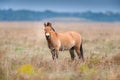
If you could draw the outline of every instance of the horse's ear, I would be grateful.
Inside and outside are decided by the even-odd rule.
[[[47,22],[47,26],[51,26],[53,25],[49,22]]]
[[[45,22],[44,25],[45,28],[47,26]]]
[[[53,28],[51,23],[50,22],[46,22],[48,23],[43,25],[45,25],[51,27],[51,28],[54,32],[56,30]]]

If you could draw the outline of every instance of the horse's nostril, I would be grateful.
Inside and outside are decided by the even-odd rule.
[[[50,36],[46,36],[46,39],[49,39]]]

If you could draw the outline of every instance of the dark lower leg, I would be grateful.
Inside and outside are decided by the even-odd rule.
[[[55,58],[55,50],[51,50],[52,57],[53,61]]]
[[[55,51],[56,59],[58,59],[59,50],[57,50]]]
[[[53,61],[55,57],[55,53],[52,53],[52,55]]]
[[[74,53],[74,49],[70,49],[71,60],[72,59],[73,61],[75,57]]]
[[[79,60],[81,58],[80,51],[79,49],[76,49],[76,53],[77,53]]]

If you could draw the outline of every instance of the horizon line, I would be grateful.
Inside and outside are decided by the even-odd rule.
[[[17,11],[24,10],[29,11],[40,12],[44,12],[48,11],[62,13],[82,13],[87,12],[100,13],[105,13],[109,12],[116,13],[120,13],[119,11],[112,11],[110,10],[106,11],[108,10],[104,11],[95,11],[91,10],[79,11],[78,12],[76,11],[71,12],[73,11],[65,11],[67,12],[63,11],[57,11],[48,9],[44,10],[37,10],[25,9],[15,9],[11,8],[5,9],[6,8],[1,9],[0,7],[0,10],[8,10]]]

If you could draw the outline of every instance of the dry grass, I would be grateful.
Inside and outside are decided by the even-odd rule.
[[[53,61],[51,57],[51,54],[47,46],[43,30],[43,22],[0,22],[0,80],[119,80],[120,78],[120,63],[119,65],[120,57],[119,55],[120,51],[120,23],[94,23],[86,22],[66,23],[54,23],[53,25],[58,32],[62,32],[70,30],[78,31],[83,37],[83,44],[85,59],[85,63],[83,63],[76,57],[75,61],[72,62],[69,55],[68,51],[62,52],[60,52],[58,61]]]

